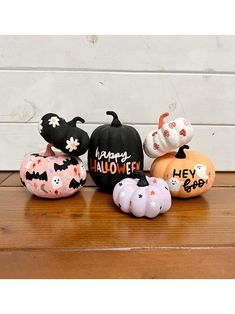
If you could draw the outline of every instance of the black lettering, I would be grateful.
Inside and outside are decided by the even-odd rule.
[[[176,171],[178,170],[174,169],[173,172],[173,177],[177,177],[175,176],[181,177],[181,172],[183,171],[179,170],[178,174]]]
[[[182,177],[185,178],[187,178],[189,170],[188,169],[184,169],[182,173]]]
[[[183,185],[184,189],[187,193],[190,193],[192,189],[196,189],[197,187],[201,188],[202,187],[206,184],[207,184],[207,181],[202,180],[204,179],[199,179],[198,181],[194,181],[190,186],[191,181],[192,180],[189,179],[185,180],[185,181]]]
[[[195,175],[195,173],[197,171],[193,170],[193,172],[190,168],[189,171],[192,176],[193,179]]]

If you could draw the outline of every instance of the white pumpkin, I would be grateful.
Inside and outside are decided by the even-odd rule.
[[[134,170],[133,175],[139,179],[126,178],[116,184],[113,193],[113,199],[115,204],[125,213],[131,213],[137,217],[144,217],[153,218],[168,211],[171,206],[171,196],[168,185],[163,179],[159,178],[145,176],[145,175],[142,171]]]
[[[174,120],[166,123],[163,119],[169,115],[168,111],[160,116],[159,121],[159,125],[158,129],[148,134],[145,140],[143,145],[145,153],[151,158],[155,158],[159,157],[188,143],[192,139],[193,135],[193,129],[191,123],[187,119],[183,118],[178,118]]]

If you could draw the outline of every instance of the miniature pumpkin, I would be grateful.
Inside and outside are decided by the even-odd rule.
[[[56,114],[52,113],[47,113],[49,114],[44,115],[41,120],[39,124],[39,131],[41,135],[48,143],[52,144],[55,148],[59,149],[65,153],[65,154],[69,154],[76,157],[82,155],[87,151],[89,144],[89,136],[85,131],[81,129],[76,126],[78,121],[83,123],[86,121],[80,117],[76,117],[70,121],[67,122]]]
[[[154,177],[148,177],[141,171],[134,170],[134,177],[139,179],[126,178],[119,182],[115,187],[113,193],[113,199],[115,204],[125,213],[131,213],[137,217],[141,217],[145,216],[149,218],[153,218],[162,213],[164,213],[170,209],[171,205],[171,197],[167,183],[162,179]]]
[[[154,160],[151,167],[150,173],[152,176],[156,176],[161,177],[168,182],[169,187],[173,197],[187,198],[197,196],[207,191],[212,187],[215,177],[215,169],[213,164],[209,158],[198,152],[190,151],[185,152],[184,149],[189,149],[189,145],[185,145],[180,147],[177,153],[175,152],[171,152],[165,155]]]
[[[184,118],[178,118],[173,121],[167,123],[163,119],[169,115],[168,111],[160,116],[158,129],[148,134],[144,142],[144,150],[147,155],[152,158],[159,157],[188,143],[192,139],[193,135],[193,129],[189,121]]]
[[[116,183],[132,174],[134,169],[143,169],[143,153],[141,140],[137,130],[130,126],[121,124],[116,113],[112,111],[107,111],[106,114],[114,117],[111,125],[102,125],[95,129],[91,136],[88,154],[88,167],[92,178],[98,187],[107,192],[112,192]]]
[[[86,179],[86,169],[79,157],[73,157],[60,152],[55,152],[51,149],[51,145],[48,144],[46,152],[42,154],[29,154],[25,156],[20,168],[20,177],[23,184],[30,192],[40,197],[47,198],[59,198],[69,196],[80,190],[85,183]]]

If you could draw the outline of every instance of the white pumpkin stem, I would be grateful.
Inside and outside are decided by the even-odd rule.
[[[54,156],[55,156],[55,152],[52,150],[52,144],[48,144],[46,148],[46,150],[44,154],[45,157]]]
[[[169,116],[169,112],[166,112],[162,114],[159,119],[159,124],[158,129],[162,128],[162,127],[165,123],[164,119],[168,116]]]

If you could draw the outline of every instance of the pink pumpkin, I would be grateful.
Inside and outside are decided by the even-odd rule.
[[[113,199],[115,204],[125,213],[131,213],[137,217],[141,217],[145,216],[149,218],[154,218],[159,214],[164,213],[170,209],[171,205],[171,193],[170,195],[168,184],[162,179],[154,177],[148,177],[141,171],[134,170],[134,175],[140,179],[136,179],[126,178],[116,184],[113,193]]]
[[[31,193],[44,198],[60,198],[69,196],[80,190],[85,183],[86,179],[86,170],[83,163],[79,157],[72,157],[63,153],[53,151],[50,144],[48,144],[46,152],[42,154],[30,154],[26,155],[21,165],[20,172],[21,181]]]

